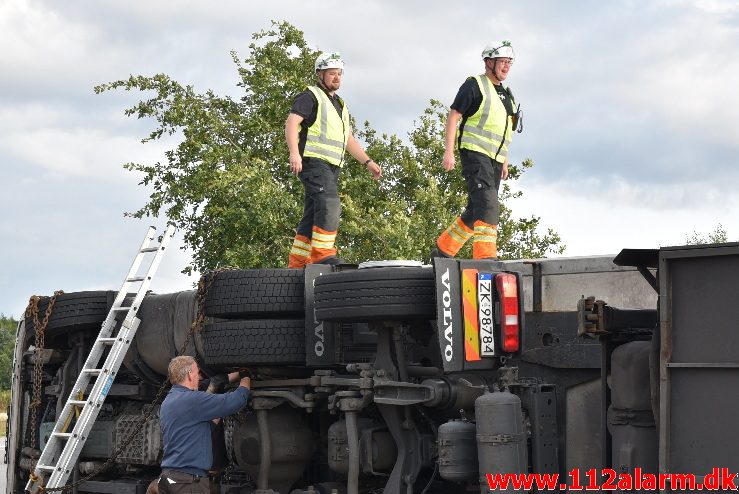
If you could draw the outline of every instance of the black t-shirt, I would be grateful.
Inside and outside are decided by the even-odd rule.
[[[301,128],[299,132],[299,154],[303,155],[308,129],[316,121],[318,104],[316,97],[311,91],[306,89],[295,97],[290,112],[305,118],[301,123]],[[339,96],[335,94],[332,96],[327,93],[325,94],[331,101],[340,117],[343,109],[343,102]]]
[[[461,113],[463,118],[460,127],[463,128],[466,120],[477,112],[482,102],[482,93],[478,84],[474,77],[469,77],[461,86],[451,106],[451,108]],[[493,85],[507,112],[509,116],[514,114],[512,101],[512,97],[509,90],[503,86],[503,84]]]

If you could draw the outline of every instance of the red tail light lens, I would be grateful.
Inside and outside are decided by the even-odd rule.
[[[519,305],[519,301],[517,279],[514,274],[506,273],[496,275],[495,280],[500,302],[500,309],[501,332],[502,348],[504,352],[514,352],[519,350],[520,346]]]

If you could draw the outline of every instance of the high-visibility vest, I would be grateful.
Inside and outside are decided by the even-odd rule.
[[[317,114],[315,122],[308,128],[303,157],[310,157],[319,158],[333,165],[341,167],[343,163],[344,155],[348,139],[350,126],[349,121],[349,115],[346,105],[342,103],[342,112],[340,116],[326,93],[320,88],[316,86],[307,87],[315,96],[317,101]]]
[[[476,113],[466,119],[464,126],[460,129],[459,148],[480,152],[499,162],[503,163],[508,155],[508,148],[512,135],[512,117],[508,115],[505,107],[500,99],[494,86],[487,76],[483,74],[474,77],[482,93],[482,101]],[[516,105],[512,99],[511,104]]]

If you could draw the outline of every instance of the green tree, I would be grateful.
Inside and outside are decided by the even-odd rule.
[[[166,161],[152,164],[128,163],[124,167],[144,175],[141,184],[153,189],[146,205],[129,215],[136,217],[165,215],[184,232],[186,245],[194,251],[193,265],[184,271],[212,269],[219,266],[262,267],[285,265],[295,227],[302,214],[302,185],[289,173],[287,150],[282,131],[293,97],[313,81],[313,64],[318,52],[307,46],[302,31],[285,21],[253,35],[249,56],[243,62],[232,52],[243,93],[238,99],[209,92],[197,93],[192,86],[184,86],[164,74],[132,77],[96,86],[97,93],[118,89],[143,91],[152,95],[126,110],[125,115],[154,120],[157,127],[144,139],[143,143],[174,136],[178,145],[165,153]],[[447,109],[436,100],[415,122],[406,142],[394,135],[378,134],[367,121],[354,133],[367,144],[368,153],[383,165],[384,178],[378,187],[364,168],[351,160],[342,172],[340,190],[343,207],[342,224],[337,241],[342,257],[353,261],[397,258],[424,259],[436,237],[465,206],[464,182],[458,172],[445,173],[442,168],[444,119]],[[564,251],[559,235],[550,229],[543,235],[538,234],[539,217],[515,218],[504,204],[500,223],[499,253],[502,258],[537,257]],[[529,160],[510,167],[513,180],[534,164]],[[505,183],[501,193],[503,201],[521,196]]]
[[[0,390],[9,390],[12,380],[12,363],[16,332],[18,321],[11,317],[7,317],[0,312]]]
[[[691,235],[687,236],[685,241],[687,245],[709,244],[720,243],[724,243],[728,241],[728,237],[727,233],[721,224],[718,224],[713,231],[704,236],[695,230]]]

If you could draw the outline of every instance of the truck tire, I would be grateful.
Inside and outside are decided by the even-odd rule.
[[[52,310],[46,329],[46,334],[52,337],[72,329],[81,330],[99,328],[106,317],[116,295],[114,291],[82,291],[62,294],[58,296]],[[39,322],[43,322],[50,297],[42,297],[38,304],[39,316]],[[26,317],[26,326],[35,332],[34,324],[31,317]]]
[[[433,269],[420,267],[387,267],[364,269],[332,273],[321,276],[315,280],[315,311],[317,320],[330,321],[346,321],[361,322],[388,319],[430,319],[435,317],[435,286]]]
[[[206,273],[206,282],[212,281],[205,300],[205,312],[207,316],[231,319],[239,318],[266,317],[284,318],[293,316],[304,317],[304,271],[296,269],[263,269],[239,270]]]
[[[258,364],[305,365],[305,324],[303,319],[273,320],[252,320],[217,322],[205,325],[202,330],[202,338],[205,363],[209,365],[234,366],[246,366]]]

